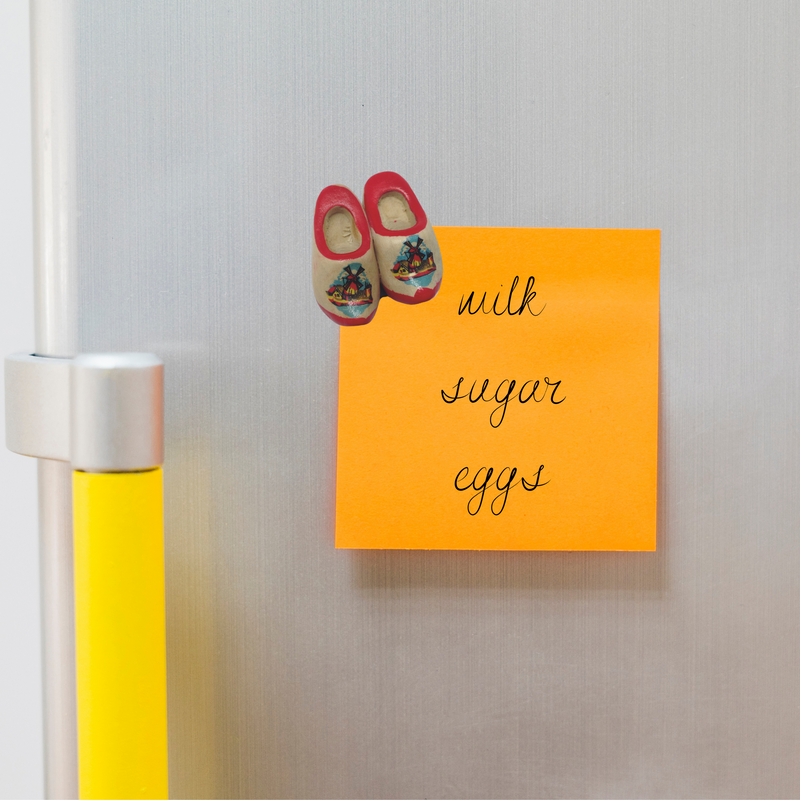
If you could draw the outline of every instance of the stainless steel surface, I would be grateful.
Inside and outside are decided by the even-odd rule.
[[[163,416],[164,364],[156,355],[145,353],[95,353],[78,355],[72,362],[70,380],[70,452],[73,469],[89,472],[121,472],[147,469],[162,465],[164,457]]]
[[[70,357],[76,353],[78,301],[77,266],[78,215],[77,204],[77,106],[76,37],[79,20],[78,4],[72,0],[31,0],[32,155],[34,178],[34,253],[37,355]],[[40,559],[42,566],[42,595],[45,782],[46,796],[53,799],[77,797],[77,732],[75,710],[75,674],[71,524],[71,469],[65,464],[43,463],[39,463],[40,527]]]
[[[33,457],[68,461],[70,448],[70,416],[69,412],[70,360],[20,354],[6,356],[4,365],[5,403],[5,424],[6,446],[14,452]]]
[[[149,350],[163,355],[170,377],[166,398],[166,521],[171,795],[178,797],[775,797],[800,793],[800,679],[797,628],[800,600],[798,397],[796,270],[800,248],[800,101],[800,5],[792,2],[372,3],[81,0],[74,5],[78,173],[76,307],[80,350]],[[658,553],[336,552],[333,547],[338,332],[314,305],[309,278],[311,215],[317,191],[335,181],[357,188],[373,173],[389,168],[406,176],[435,224],[662,228],[661,414]]]

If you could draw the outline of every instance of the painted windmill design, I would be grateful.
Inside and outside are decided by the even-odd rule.
[[[373,302],[372,287],[366,276],[364,267],[359,263],[353,263],[347,265],[327,291],[329,301],[338,307],[367,306]],[[358,309],[360,313],[364,309]]]
[[[392,268],[392,273],[398,280],[411,282],[418,285],[427,285],[430,281],[433,273],[436,269],[432,251],[427,247],[421,237],[417,235],[411,235],[405,240]],[[424,277],[427,280],[419,280]]]

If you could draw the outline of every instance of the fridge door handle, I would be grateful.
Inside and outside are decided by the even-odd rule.
[[[148,353],[93,353],[69,359],[20,354],[5,358],[6,440],[10,450],[29,456],[70,462],[73,469],[73,503],[76,681],[78,728],[78,777],[80,798],[137,797],[160,798],[168,796],[163,505],[163,361]]]

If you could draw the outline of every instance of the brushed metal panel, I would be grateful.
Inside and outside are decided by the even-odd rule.
[[[166,361],[166,482],[171,794],[177,797],[794,797],[800,790],[800,681],[796,620],[800,611],[798,394],[796,274],[800,241],[799,121],[800,5],[788,2],[407,3],[124,0],[77,0],[78,248],[79,349],[154,351]],[[394,168],[410,180],[435,224],[662,228],[662,287],[659,548],[656,554],[337,552],[333,549],[337,332],[313,305],[309,277],[311,211],[319,188],[335,181],[359,190],[370,173]]]

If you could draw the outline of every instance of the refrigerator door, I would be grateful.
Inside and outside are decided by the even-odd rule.
[[[56,110],[69,184],[48,224],[65,233],[63,259],[40,252],[40,310],[40,325],[60,325],[49,354],[127,350],[157,353],[166,363],[166,547],[170,792],[173,797],[774,797],[800,793],[800,679],[797,627],[800,587],[797,279],[800,244],[800,6],[796,3],[482,2],[395,3],[195,0],[69,0],[48,79],[68,84]],[[310,278],[312,211],[321,187],[342,182],[359,194],[367,177],[386,169],[406,176],[435,225],[654,228],[663,230],[658,550],[655,554],[334,550],[338,331],[313,302]],[[60,473],[42,483],[51,525],[69,518]],[[45,36],[47,17],[34,15],[34,36]],[[361,491],[392,476],[364,475]],[[51,142],[38,141],[40,166]]]

